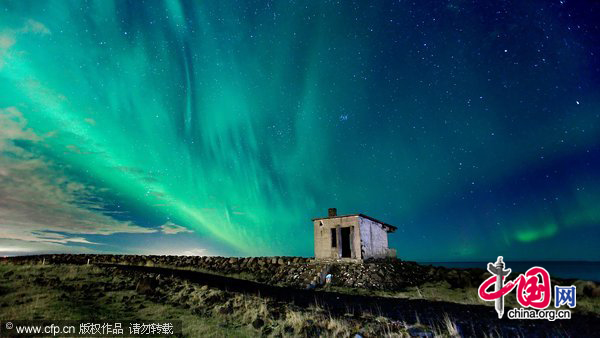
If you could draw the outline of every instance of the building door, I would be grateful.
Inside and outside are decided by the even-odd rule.
[[[341,245],[342,257],[345,258],[351,258],[351,250],[350,231],[350,227],[345,227],[340,229],[341,231]]]

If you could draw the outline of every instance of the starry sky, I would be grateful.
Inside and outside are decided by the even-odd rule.
[[[600,61],[600,2],[552,1],[362,1],[15,1],[0,2],[0,255],[63,252],[211,255],[313,255],[312,218],[326,216],[328,207],[337,207],[339,214],[363,213],[399,227],[389,240],[400,258],[424,261],[489,261],[502,254],[508,260],[600,260]]]

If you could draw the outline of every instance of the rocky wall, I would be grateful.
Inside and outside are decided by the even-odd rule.
[[[53,255],[27,256],[1,258],[0,261],[9,261],[19,264],[87,264],[89,259],[89,264],[114,264],[156,266],[196,270],[275,285],[304,288],[327,273],[333,274],[331,285],[339,287],[368,289],[373,290],[399,290],[429,282],[444,281],[457,288],[468,287],[476,287],[490,275],[482,269],[449,269],[441,267],[425,266],[417,263],[395,259],[369,260],[360,263],[344,261],[325,261],[299,257],[250,257],[178,256],[118,255],[62,254],[64,255]]]
[[[4,261],[9,261],[19,264],[113,264],[155,266],[189,269],[203,271],[276,285],[304,288],[320,274],[326,266],[325,263],[312,259],[300,257],[246,257],[242,258],[234,257],[202,256],[169,256],[147,255],[102,255],[80,254],[62,254],[60,255],[44,255],[3,258]]]

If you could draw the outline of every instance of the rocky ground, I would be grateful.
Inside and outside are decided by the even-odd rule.
[[[53,264],[57,263],[66,264],[115,264],[157,267],[184,268],[230,276],[270,284],[298,288],[305,288],[316,276],[324,271],[328,271],[338,277],[333,280],[334,286],[364,288],[372,290],[399,290],[409,286],[418,285],[438,278],[439,274],[429,272],[430,268],[436,271],[441,268],[425,267],[413,262],[402,261],[397,259],[380,261],[368,261],[363,264],[359,264],[351,262],[325,262],[308,258],[298,257],[248,257],[244,258],[230,257],[202,257],[123,255],[46,255],[42,256],[32,256],[14,257],[10,260],[15,263],[32,264]]]
[[[185,336],[207,335],[226,336],[348,336],[407,336],[460,335],[469,336],[560,335],[589,336],[600,328],[600,304],[597,283],[581,281],[561,281],[561,285],[572,282],[578,285],[577,307],[571,320],[554,321],[530,321],[498,320],[491,304],[478,300],[476,288],[487,276],[485,271],[478,269],[444,269],[395,260],[335,264],[290,257],[237,258],[213,257],[52,255],[5,259],[0,266],[0,276],[5,277],[0,284],[0,319],[50,318],[49,313],[60,314],[60,318],[79,319],[104,318],[139,319],[182,318]],[[307,283],[326,269],[336,277],[329,286],[306,291]],[[506,297],[507,308],[516,305],[514,298]],[[92,304],[100,304],[100,308],[94,308]]]
[[[421,265],[417,263],[398,259],[368,260],[361,264],[350,262],[327,262],[301,257],[226,257],[204,256],[108,255],[64,254],[66,255],[48,255],[2,258],[6,262],[10,261],[15,264],[111,264],[187,269],[243,279],[269,284],[304,289],[318,275],[326,271],[333,275],[332,286],[341,288],[374,291],[390,292],[405,291],[409,288],[430,283],[447,283],[452,289],[477,287],[491,275],[484,269],[453,269]],[[600,284],[591,282],[552,278],[553,284],[567,285],[576,284],[580,293],[588,297],[600,298]]]

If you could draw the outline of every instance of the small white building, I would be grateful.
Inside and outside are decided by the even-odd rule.
[[[371,258],[396,257],[396,250],[388,248],[388,233],[394,232],[397,228],[391,225],[382,222],[363,214],[355,214],[338,216],[335,208],[328,209],[328,217],[313,219],[314,229],[315,258],[322,259],[354,259],[359,260]]]

